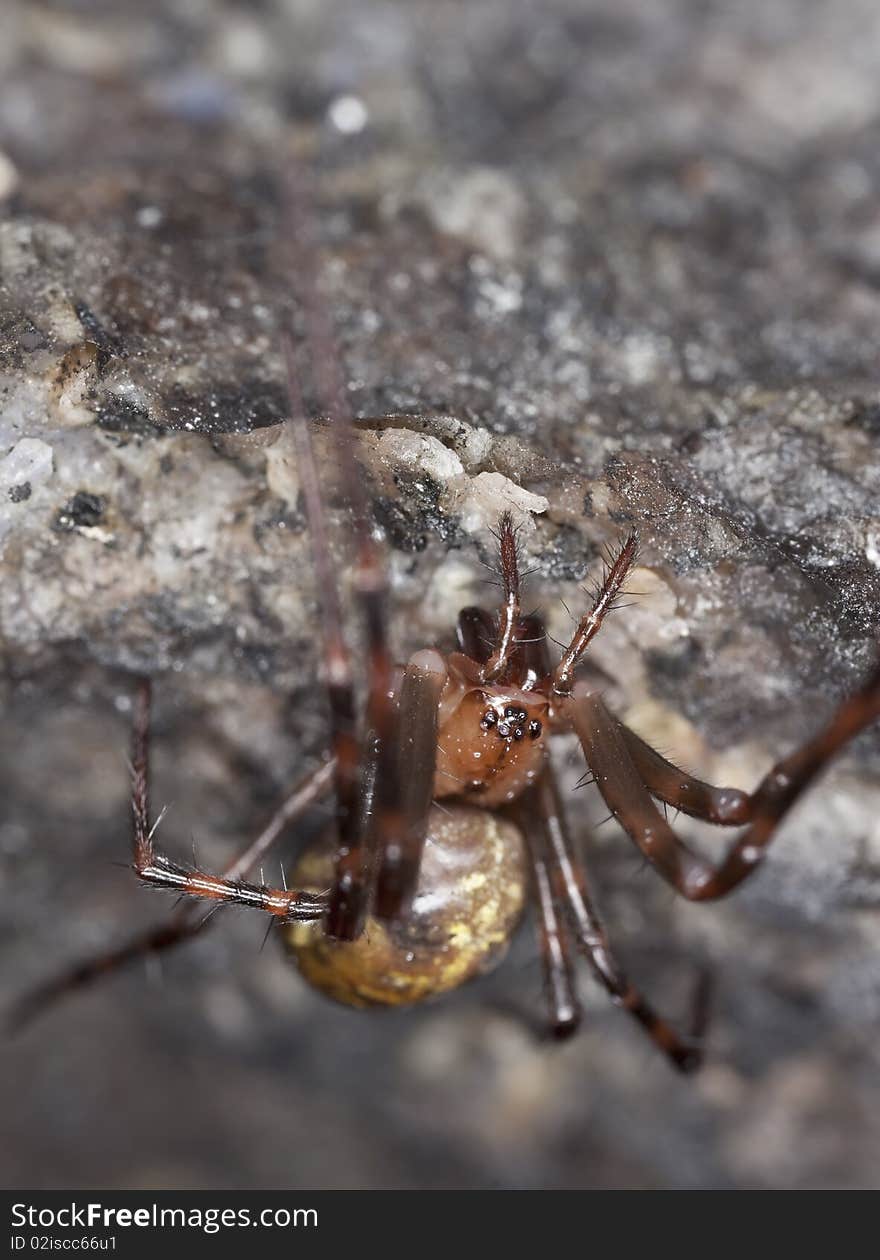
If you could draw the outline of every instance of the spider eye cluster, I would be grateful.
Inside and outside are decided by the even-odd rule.
[[[480,722],[481,728],[486,731],[494,729],[500,738],[520,741],[527,737],[534,741],[542,734],[542,723],[537,719],[529,720],[526,710],[515,705],[506,705],[502,714],[491,708],[485,711]]]

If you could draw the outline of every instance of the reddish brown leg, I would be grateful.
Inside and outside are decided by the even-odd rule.
[[[153,886],[173,889],[182,895],[216,902],[240,904],[263,911],[286,922],[317,920],[325,915],[329,900],[327,895],[252,884],[242,880],[214,876],[175,863],[155,851],[149,820],[149,776],[148,753],[150,722],[151,690],[149,680],[142,680],[137,691],[133,724],[132,793],[134,868],[142,881]]]
[[[387,631],[387,579],[378,549],[372,539],[360,482],[351,451],[351,427],[346,429],[352,481],[358,485],[358,502],[355,513],[360,541],[355,565],[354,582],[365,626],[369,685],[366,708],[366,727],[376,741],[375,830],[369,831],[378,846],[378,857],[365,840],[367,883],[356,891],[354,902],[334,889],[330,923],[333,931],[347,939],[356,926],[358,910],[366,910],[374,898],[377,873],[383,872],[382,913],[395,914],[414,883],[418,867],[403,869],[408,858],[417,860],[422,846],[409,828],[403,801],[403,785],[401,780],[398,711],[393,695],[394,672]],[[332,913],[338,901],[340,907],[348,906],[349,919],[342,914],[337,921]],[[436,718],[428,714],[428,721],[435,722]]]
[[[581,618],[571,642],[563,654],[552,676],[552,692],[560,696],[568,696],[572,691],[575,667],[617,600],[630,569],[635,561],[637,550],[637,537],[633,532],[626,540],[615,557],[609,562],[595,592],[592,608]]]
[[[627,726],[618,721],[618,727],[634,765],[650,794],[688,815],[722,826],[735,826],[749,822],[752,817],[754,802],[748,793],[732,788],[712,786],[685,772],[666,759]]]
[[[671,885],[690,901],[711,900],[725,895],[757,868],[783,817],[816,776],[848,741],[880,716],[880,667],[876,667],[863,686],[839,708],[824,731],[776,765],[748,798],[747,808],[736,800],[731,807],[741,815],[745,811],[750,824],[717,867],[706,861],[681,842],[655,805],[631,753],[632,744],[599,696],[578,687],[566,708],[604,800],[642,852]],[[709,821],[727,821],[707,815]]]
[[[350,653],[342,632],[342,617],[335,574],[332,565],[315,458],[292,344],[288,336],[284,343],[291,411],[290,427],[308,521],[320,616],[321,640],[330,714],[330,742],[333,753],[337,836],[337,885],[331,917],[336,931],[343,931],[339,924],[348,925],[345,929],[356,936],[363,913],[356,890],[366,882],[365,855],[359,843],[358,828],[358,807],[360,751]]]
[[[379,549],[373,537],[362,475],[355,458],[352,417],[326,304],[320,299],[315,262],[317,247],[306,174],[292,162],[286,173],[285,192],[288,211],[285,244],[294,254],[294,271],[304,315],[307,347],[316,395],[330,418],[345,489],[351,504],[357,546],[354,570],[354,585],[365,627],[369,681],[365,730],[379,751],[375,787],[375,826],[359,833],[351,783],[366,749],[363,741],[353,763],[349,753],[344,772],[347,797],[341,808],[339,845],[327,929],[330,935],[350,941],[359,935],[372,897],[376,866],[369,844],[374,837],[395,852],[405,847],[405,824],[401,808],[396,735],[396,708],[392,698],[393,664],[388,644],[386,617],[388,582]],[[293,353],[288,342],[287,353],[293,411],[302,413],[302,400],[296,377]],[[320,516],[320,500],[316,491],[310,513],[310,524]],[[309,433],[304,419],[297,425],[301,435]]]
[[[668,1022],[657,1015],[626,977],[612,957],[603,926],[591,901],[586,875],[576,856],[566,825],[558,791],[552,772],[548,767],[536,788],[554,878],[558,885],[557,895],[565,905],[577,940],[594,973],[616,1003],[628,1011],[639,1023],[648,1035],[678,1069],[684,1072],[695,1070],[700,1064],[702,1055],[699,1042],[704,1032],[706,1018],[706,986],[701,982],[695,998],[691,1037],[683,1039]]]
[[[198,901],[187,901],[178,906],[165,922],[155,925],[132,937],[115,948],[83,960],[24,994],[13,1006],[7,1021],[11,1030],[21,1028],[69,993],[90,986],[105,976],[143,957],[173,948],[200,933],[211,920],[212,915],[195,918]],[[259,863],[286,828],[329,791],[333,783],[333,761],[323,764],[309,774],[287,797],[258,837],[222,871],[223,878],[236,882]]]
[[[551,861],[535,791],[531,789],[512,812],[525,837],[532,876],[532,882],[538,914],[538,938],[550,1017],[550,1031],[556,1039],[564,1039],[576,1031],[581,1021],[582,1011],[575,991],[573,966],[566,922],[551,875]]]
[[[520,588],[516,536],[511,515],[505,512],[500,517],[498,534],[502,580],[504,593],[504,602],[495,639],[495,647],[485,664],[482,673],[483,680],[488,683],[496,682],[504,676],[516,647],[516,634],[520,616]]]
[[[391,836],[382,836],[375,911],[380,918],[390,919],[400,917],[407,910],[417,882],[429,811],[433,795],[437,747],[438,705],[447,675],[444,659],[437,651],[427,650],[415,654],[408,663],[401,686],[398,711],[400,809],[402,817],[402,833],[400,844]]]

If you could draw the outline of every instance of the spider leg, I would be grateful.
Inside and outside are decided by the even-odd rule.
[[[582,1013],[575,989],[574,971],[568,934],[568,928],[551,873],[551,860],[542,819],[539,814],[533,788],[522,799],[513,812],[525,836],[538,915],[538,938],[550,1017],[550,1030],[554,1037],[561,1040],[574,1033],[580,1025]]]
[[[182,895],[199,899],[240,904],[261,910],[284,921],[310,921],[323,917],[329,900],[325,894],[315,894],[303,890],[276,888],[248,883],[239,878],[215,876],[175,863],[156,851],[153,842],[154,827],[149,825],[149,766],[148,755],[151,701],[151,684],[145,679],[139,683],[134,708],[132,766],[133,866],[142,882],[158,887],[172,888]]]
[[[877,666],[860,689],[841,705],[823,731],[774,766],[747,799],[747,805],[734,801],[735,822],[744,814],[749,824],[717,866],[704,860],[679,840],[654,803],[631,751],[632,743],[599,696],[578,685],[566,707],[602,796],[627,833],[660,874],[685,898],[695,901],[713,900],[728,893],[757,868],[780,823],[792,805],[837,752],[858,733],[880,717],[880,670]],[[637,750],[644,768],[647,759]],[[705,814],[709,821],[723,821]]]
[[[182,912],[190,909],[191,903],[186,903],[165,921],[135,935],[116,947],[81,960],[58,974],[38,983],[15,999],[4,1019],[4,1024],[9,1033],[18,1032],[70,993],[90,986],[109,974],[140,958],[154,954],[175,946],[201,930],[205,920],[192,920],[191,914],[184,920]]]
[[[705,1029],[707,1007],[705,978],[701,978],[695,994],[690,1037],[682,1037],[670,1023],[656,1013],[628,979],[612,956],[603,925],[592,903],[586,874],[577,856],[566,824],[558,790],[552,771],[548,766],[535,788],[558,897],[564,904],[577,941],[594,974],[616,1003],[629,1012],[675,1067],[685,1073],[699,1068],[702,1057],[700,1042]]]
[[[309,524],[313,565],[316,578],[324,667],[330,714],[330,743],[333,751],[337,838],[337,879],[332,916],[337,932],[357,934],[362,916],[360,889],[366,881],[366,855],[359,841],[359,769],[361,757],[357,726],[351,656],[342,631],[342,618],[336,578],[333,570],[311,432],[306,416],[292,341],[286,336],[284,343],[291,414],[289,425]]]
[[[397,712],[393,697],[394,671],[387,631],[388,577],[379,546],[373,536],[362,472],[355,457],[353,419],[328,311],[320,296],[316,264],[317,248],[307,175],[294,160],[286,170],[287,248],[293,253],[313,382],[318,400],[329,416],[344,485],[352,510],[356,550],[352,581],[364,624],[369,681],[364,738],[359,745],[354,736],[353,704],[342,713],[345,729],[353,734],[345,744],[344,799],[340,798],[339,843],[327,925],[328,935],[350,941],[360,935],[374,892],[376,861],[371,848],[377,837],[394,852],[405,847],[403,812],[401,808],[396,731]],[[285,346],[293,412],[300,414],[296,425],[301,458],[310,459],[309,476],[315,483],[308,504],[314,551],[327,548],[315,526],[323,516],[297,376],[293,349],[288,336]],[[356,808],[358,767],[366,755],[366,741],[375,741],[377,760],[374,798],[375,824],[364,829],[358,822],[363,813]],[[333,614],[324,614],[325,637],[341,640],[337,606]],[[335,586],[327,561],[318,579],[326,591]],[[338,763],[342,769],[341,752],[333,741]],[[351,695],[350,670],[346,680],[347,696]]]
[[[753,813],[754,798],[739,789],[715,787],[685,772],[665,758],[622,722],[617,722],[630,756],[639,774],[652,796],[688,815],[722,826],[735,826],[750,822]]]
[[[132,936],[115,947],[81,960],[53,977],[36,985],[16,1000],[5,1021],[10,1030],[18,1030],[71,992],[91,986],[102,978],[141,958],[173,948],[203,931],[212,916],[196,917],[197,900],[182,902],[166,920]],[[308,774],[284,800],[258,836],[224,868],[222,875],[227,880],[238,881],[261,860],[287,827],[301,817],[309,807],[326,795],[332,786],[335,766],[328,760]]]
[[[506,512],[500,517],[498,534],[504,602],[496,635],[494,648],[483,668],[482,674],[484,682],[495,682],[503,676],[516,649],[516,633],[520,617],[520,581],[517,550],[517,538],[510,513]]]
[[[569,696],[572,691],[575,667],[608,614],[613,609],[630,570],[635,562],[638,546],[636,533],[631,533],[622,545],[616,556],[609,563],[597,588],[591,609],[582,616],[570,643],[560,659],[552,675],[552,692],[559,696]]]
[[[381,829],[382,819],[377,820],[380,843],[379,866],[376,893],[376,914],[385,920],[400,917],[407,909],[417,882],[429,811],[433,796],[437,746],[439,700],[447,677],[447,669],[443,658],[437,651],[427,650],[415,654],[408,662],[400,689],[398,717],[398,761],[399,807],[402,818],[399,834],[385,835]]]

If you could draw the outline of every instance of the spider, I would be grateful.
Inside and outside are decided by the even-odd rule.
[[[266,828],[219,876],[176,862],[157,849],[149,808],[150,682],[139,683],[134,709],[132,771],[133,867],[143,884],[174,891],[184,899],[167,922],[37,988],[20,1002],[17,1019],[28,1018],[59,996],[143,954],[173,946],[205,927],[194,908],[206,902],[247,906],[277,922],[300,972],[309,983],[342,1003],[362,1007],[409,1005],[443,994],[495,966],[503,956],[529,900],[535,908],[551,1032],[561,1038],[574,1032],[581,1020],[573,967],[576,948],[613,1001],[630,1014],[675,1068],[690,1072],[701,1063],[706,987],[698,984],[690,1030],[683,1034],[649,1005],[615,960],[565,814],[548,747],[555,732],[574,730],[594,781],[611,812],[651,866],[686,900],[707,902],[730,892],[757,870],[782,818],[843,744],[880,716],[880,665],[817,735],[775,766],[752,793],[710,786],[673,765],[613,715],[596,689],[578,677],[577,668],[624,587],[638,548],[633,532],[612,555],[570,642],[552,663],[542,620],[522,613],[516,532],[510,515],[502,515],[497,530],[503,600],[499,614],[468,606],[457,615],[457,651],[421,650],[396,669],[388,648],[388,585],[383,554],[371,530],[346,397],[306,245],[298,258],[312,384],[329,419],[355,525],[354,589],[366,644],[367,692],[363,715],[358,715],[353,658],[345,638],[312,439],[291,333],[283,340],[292,418],[288,421],[311,535],[330,723],[328,758],[285,799]],[[335,798],[334,830],[299,859],[290,886],[272,887],[245,878],[289,826],[331,790]],[[745,827],[717,865],[702,859],[679,839],[657,802],[721,827]]]

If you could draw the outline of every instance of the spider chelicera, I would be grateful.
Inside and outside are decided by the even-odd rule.
[[[692,902],[719,899],[756,871],[785,813],[840,748],[880,715],[880,666],[819,734],[772,768],[753,793],[710,786],[673,765],[613,715],[595,689],[577,677],[577,667],[624,586],[637,552],[633,533],[611,558],[561,658],[553,665],[542,620],[521,612],[516,533],[510,515],[501,516],[498,533],[503,604],[498,615],[473,606],[458,613],[456,651],[419,650],[402,669],[395,668],[388,648],[386,574],[383,556],[370,528],[362,477],[355,458],[352,420],[307,247],[297,259],[313,388],[330,420],[355,526],[354,588],[366,644],[368,684],[364,714],[357,713],[352,657],[345,640],[315,461],[292,338],[284,340],[291,408],[290,430],[312,541],[330,722],[330,752],[326,761],[289,795],[260,836],[218,877],[172,860],[156,849],[148,809],[149,681],[138,687],[133,726],[133,866],[143,883],[176,891],[185,899],[166,923],[26,994],[15,1015],[20,1022],[56,998],[137,957],[175,944],[203,929],[195,910],[203,901],[251,906],[279,922],[300,971],[316,988],[352,1006],[409,1005],[453,989],[501,961],[529,898],[534,902],[552,1032],[561,1037],[574,1031],[581,1020],[572,967],[576,948],[615,1002],[629,1012],[676,1068],[689,1071],[699,1064],[706,994],[700,984],[690,1030],[682,1035],[649,1005],[616,963],[593,903],[578,846],[570,835],[548,747],[554,731],[574,731],[594,781],[612,814],[647,860],[676,891]],[[270,887],[244,878],[288,827],[331,790],[336,800],[333,834],[301,856],[289,887]],[[707,862],[679,839],[657,803],[720,826],[745,827],[719,863]]]

